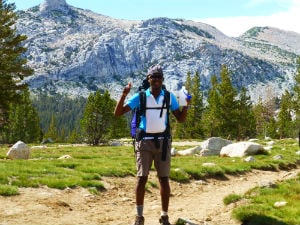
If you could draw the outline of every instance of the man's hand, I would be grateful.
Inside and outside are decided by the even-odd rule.
[[[192,98],[193,97],[189,94],[186,95],[187,107],[189,105]]]
[[[127,86],[124,87],[122,95],[119,101],[118,101],[114,111],[114,115],[116,116],[120,116],[127,112],[131,110],[131,109],[128,105],[124,105],[124,102],[126,97],[130,91],[132,86],[131,82],[128,82]]]
[[[123,90],[123,96],[127,96],[130,91],[132,86],[131,82],[128,82],[127,86],[125,86],[125,88]]]

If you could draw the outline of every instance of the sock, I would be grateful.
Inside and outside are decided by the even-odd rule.
[[[161,216],[167,216],[168,214],[168,212],[162,211],[161,212]]]
[[[137,205],[136,208],[137,212],[137,216],[141,217],[142,215],[143,217],[143,207],[145,206],[141,205]]]

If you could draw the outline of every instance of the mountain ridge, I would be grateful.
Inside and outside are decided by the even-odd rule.
[[[35,74],[26,80],[33,92],[64,93],[73,96],[87,96],[91,91],[108,89],[111,93],[112,97],[117,98],[126,83],[132,81],[136,89],[144,77],[149,66],[156,63],[162,64],[165,75],[165,83],[170,90],[178,90],[184,82],[187,72],[200,73],[203,91],[210,87],[210,79],[212,75],[218,75],[222,64],[226,64],[232,73],[232,82],[238,88],[246,86],[253,100],[263,97],[266,88],[270,86],[278,97],[284,88],[291,88],[295,71],[295,60],[299,55],[300,34],[269,27],[254,27],[237,38],[228,37],[214,27],[204,23],[181,19],[171,19],[164,17],[155,18],[140,21],[115,19],[111,17],[74,7],[61,0],[46,1],[40,5],[23,11],[18,11],[19,19],[16,24],[18,32],[27,35],[29,39],[24,43],[28,50],[26,54],[29,65],[35,69]],[[46,8],[45,3],[53,4]]]

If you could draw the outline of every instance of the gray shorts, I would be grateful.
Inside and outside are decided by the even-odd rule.
[[[157,172],[158,177],[169,177],[170,172],[171,150],[171,139],[168,140],[166,161],[162,161],[162,155],[163,139],[159,140],[159,147],[157,148],[153,140],[145,140],[137,141],[135,144],[136,154],[136,158],[137,176],[148,176],[150,170],[152,166],[152,162],[154,161],[154,165]]]

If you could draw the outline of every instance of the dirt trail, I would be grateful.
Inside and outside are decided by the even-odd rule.
[[[135,177],[119,178],[107,178],[103,178],[107,190],[98,196],[92,195],[85,189],[81,188],[61,190],[51,189],[43,187],[37,189],[31,188],[20,188],[20,195],[11,197],[4,197],[0,196],[0,225],[94,225],[98,224],[109,225],[128,225],[132,224],[135,213],[134,190],[135,182]],[[172,194],[169,211],[171,223],[175,223],[179,217],[186,218],[200,225],[241,225],[230,218],[230,213],[232,206],[225,207],[222,202],[224,197],[231,193],[241,194],[263,182],[275,181],[294,177],[300,172],[300,168],[292,171],[269,172],[271,171],[255,171],[243,175],[235,176],[228,176],[228,180],[222,181],[211,179],[206,181],[207,183],[197,181],[193,181],[188,184],[180,184],[175,182],[171,182]],[[160,201],[158,188],[150,187],[145,197],[145,225],[152,225],[159,224],[158,219],[160,211]],[[151,174],[149,180],[157,183],[156,175]]]

